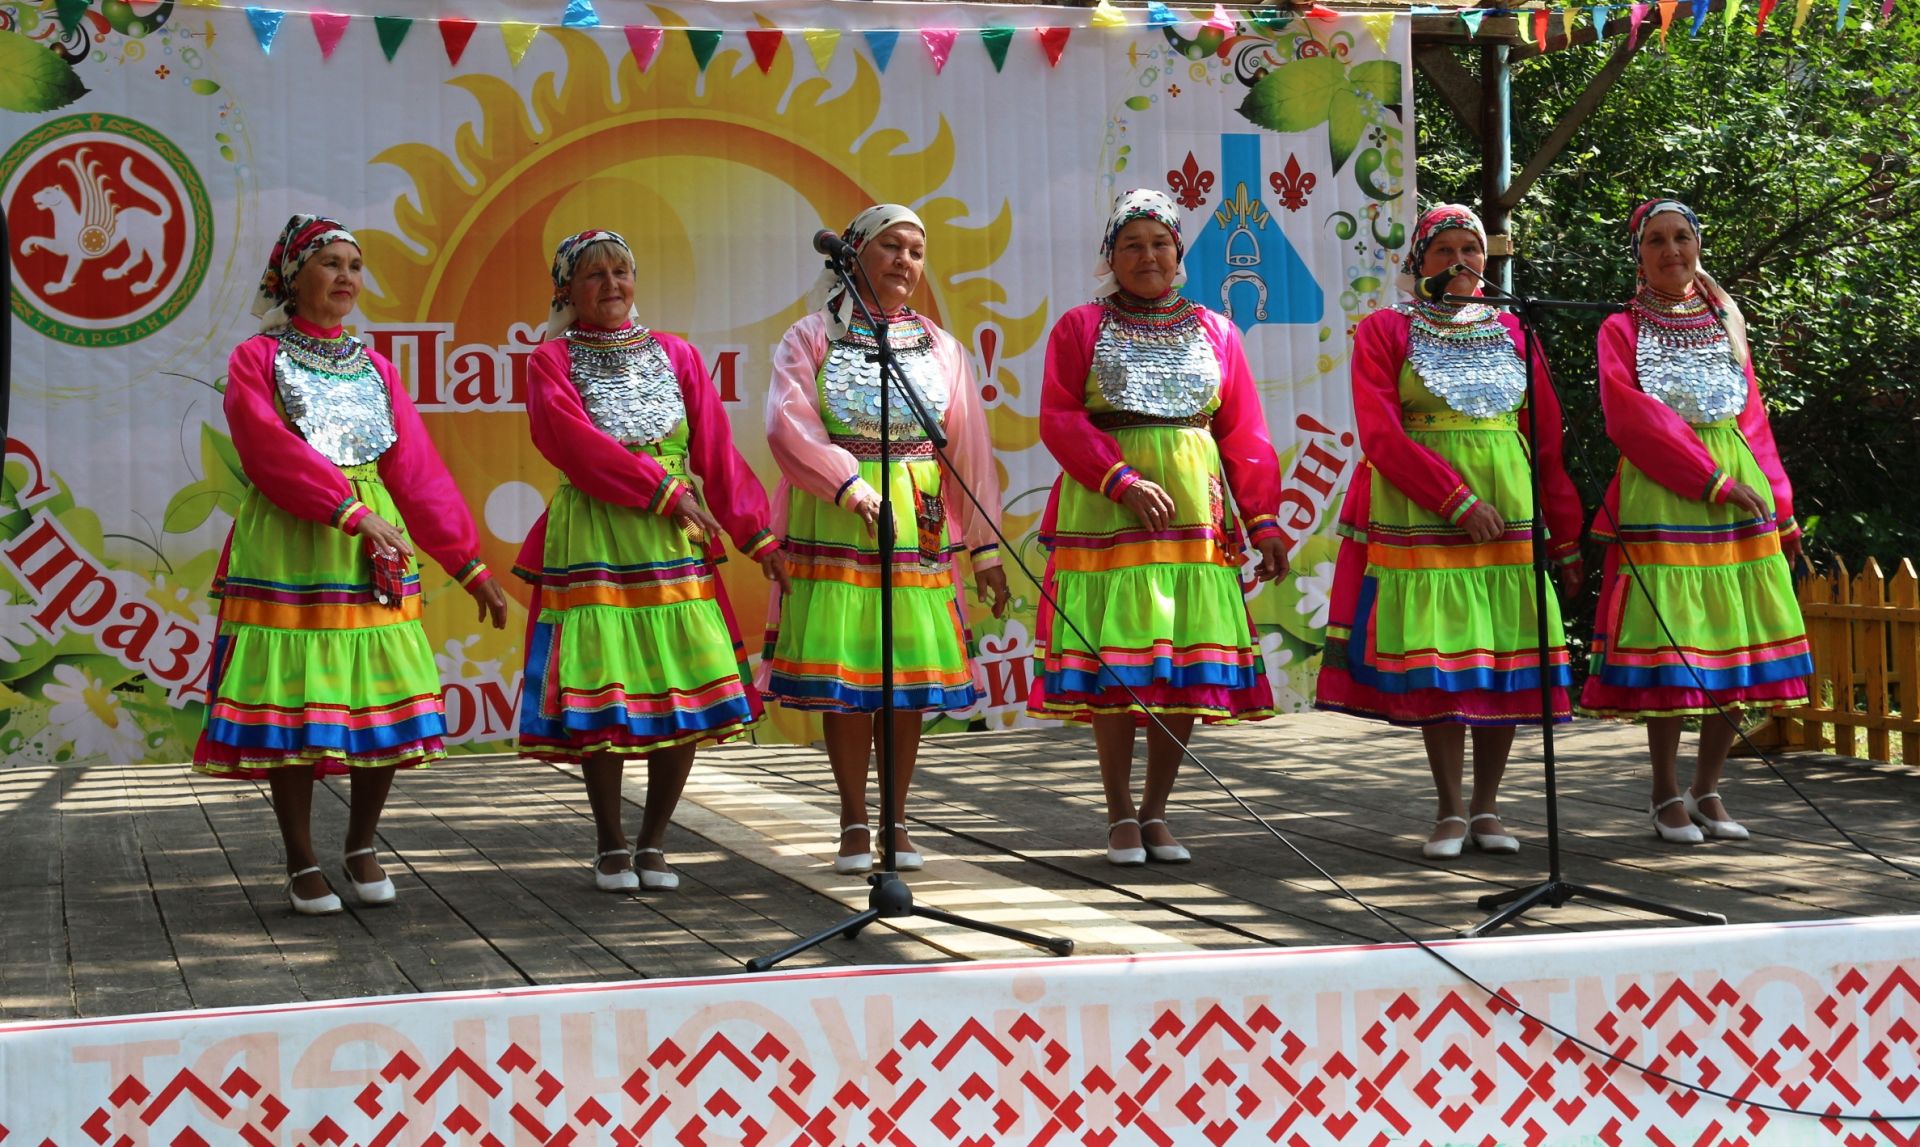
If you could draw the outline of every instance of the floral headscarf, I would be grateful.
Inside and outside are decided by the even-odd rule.
[[[1699,287],[1727,334],[1731,352],[1736,362],[1745,363],[1750,353],[1744,315],[1735,300],[1702,265],[1697,268],[1696,275]],[[1653,218],[1666,214],[1679,214],[1687,221],[1697,243],[1702,237],[1702,227],[1697,215],[1689,206],[1676,200],[1661,198],[1644,202],[1632,212],[1628,221],[1630,253],[1638,282],[1644,286],[1645,278],[1641,270],[1640,249],[1644,231]]]
[[[1411,245],[1403,261],[1399,285],[1410,293],[1420,277],[1425,257],[1432,243],[1444,231],[1455,229],[1469,230],[1478,238],[1484,251],[1487,245],[1487,237],[1483,223],[1472,209],[1462,204],[1450,203],[1436,206],[1423,213],[1416,224]],[[1476,284],[1475,293],[1480,291]]]
[[[857,252],[869,241],[892,227],[903,224],[913,225],[925,234],[925,225],[916,213],[905,205],[885,203],[870,207],[857,214],[842,233],[841,238]],[[815,309],[828,308],[829,339],[837,340],[845,336],[847,327],[855,312],[854,300],[843,291],[838,275],[830,268],[824,268],[809,293]]]
[[[1126,225],[1138,219],[1151,219],[1167,227],[1173,235],[1176,245],[1177,266],[1172,285],[1176,290],[1186,282],[1184,263],[1186,251],[1181,233],[1181,221],[1178,207],[1168,195],[1157,190],[1141,188],[1125,192],[1117,198],[1106,226],[1093,273],[1096,281],[1095,298],[1103,298],[1121,290],[1109,262],[1119,235]]]
[[[1630,215],[1628,226],[1630,245],[1630,254],[1637,271],[1639,265],[1641,240],[1646,226],[1654,217],[1665,214],[1678,213],[1684,217],[1692,231],[1696,241],[1702,238],[1702,229],[1696,213],[1687,205],[1671,199],[1653,199],[1642,204]]]
[[[310,214],[296,214],[289,219],[273,246],[250,310],[251,314],[261,319],[261,331],[271,331],[289,323],[295,310],[292,282],[313,255],[332,242],[343,241],[359,247],[357,240],[341,223],[326,217]]]
[[[589,229],[562,239],[556,248],[550,271],[553,290],[547,322],[547,337],[556,338],[574,324],[578,317],[570,297],[570,288],[581,257],[590,246],[602,242],[612,243],[626,254],[629,264],[637,266],[630,246],[619,233],[608,230]],[[637,310],[630,307],[629,319],[637,322]]]

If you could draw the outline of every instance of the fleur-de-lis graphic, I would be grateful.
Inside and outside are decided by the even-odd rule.
[[[1280,205],[1292,212],[1296,212],[1307,205],[1308,197],[1317,183],[1317,175],[1303,170],[1295,154],[1290,154],[1282,171],[1269,174],[1268,181]]]
[[[1169,171],[1167,177],[1169,186],[1184,209],[1195,210],[1207,203],[1207,194],[1212,190],[1216,177],[1212,171],[1202,169],[1190,150],[1180,169]]]

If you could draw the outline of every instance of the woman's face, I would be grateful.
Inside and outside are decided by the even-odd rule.
[[[324,328],[337,327],[354,308],[363,283],[363,260],[360,248],[342,239],[325,245],[309,259],[297,274],[292,284],[296,315]]]
[[[1178,242],[1171,229],[1154,219],[1142,218],[1130,221],[1121,230],[1116,238],[1109,265],[1120,288],[1131,296],[1146,300],[1159,299],[1173,290],[1179,263]]]
[[[858,257],[859,265],[864,274],[858,283],[868,302],[885,311],[893,311],[903,306],[918,286],[924,273],[925,235],[920,228],[910,223],[898,223],[881,232],[861,247]]]
[[[603,329],[616,329],[624,325],[630,317],[635,290],[634,265],[618,250],[606,253],[594,252],[585,256],[575,270],[569,285],[569,299],[580,321]]]
[[[1664,294],[1678,296],[1687,294],[1694,284],[1699,268],[1699,242],[1686,218],[1678,212],[1668,212],[1653,217],[1643,228],[1640,243],[1640,272],[1650,286]]]
[[[1484,272],[1487,258],[1485,248],[1479,236],[1473,231],[1463,227],[1452,227],[1438,233],[1430,243],[1423,257],[1420,272],[1422,278],[1439,274],[1457,264],[1470,268],[1475,274],[1459,274],[1454,276],[1446,288],[1447,293],[1465,295],[1476,293],[1479,281],[1476,276]]]

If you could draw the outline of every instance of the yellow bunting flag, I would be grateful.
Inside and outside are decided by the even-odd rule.
[[[520,22],[506,22],[501,25],[501,34],[512,66],[517,69],[540,30],[538,25]]]
[[[1807,19],[1811,8],[1811,0],[1798,0],[1795,17],[1792,27],[1792,32],[1797,35],[1801,30]]]
[[[1123,27],[1128,23],[1125,14],[1110,0],[1099,0],[1091,15],[1091,25],[1095,27]]]
[[[828,72],[835,54],[841,33],[838,29],[810,29],[802,33],[803,38],[820,73],[824,75]]]
[[[218,7],[220,0],[177,0],[181,5],[187,7]]]
[[[1731,30],[1742,7],[1742,0],[1726,0],[1726,5],[1724,11],[1724,17],[1723,28]]]
[[[1368,13],[1360,17],[1363,24],[1371,34],[1382,52],[1386,52],[1393,25],[1394,13]]]
[[[1531,12],[1523,10],[1516,15],[1516,28],[1523,43],[1531,47],[1535,44],[1534,23]]]

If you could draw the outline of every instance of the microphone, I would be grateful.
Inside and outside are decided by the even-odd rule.
[[[1448,292],[1447,288],[1454,278],[1462,274],[1475,274],[1466,264],[1456,263],[1441,272],[1419,279],[1414,286],[1413,293],[1416,298],[1428,302],[1440,302]]]
[[[837,263],[852,264],[856,258],[855,248],[834,231],[823,229],[815,234],[812,240],[812,247],[818,253]]]

